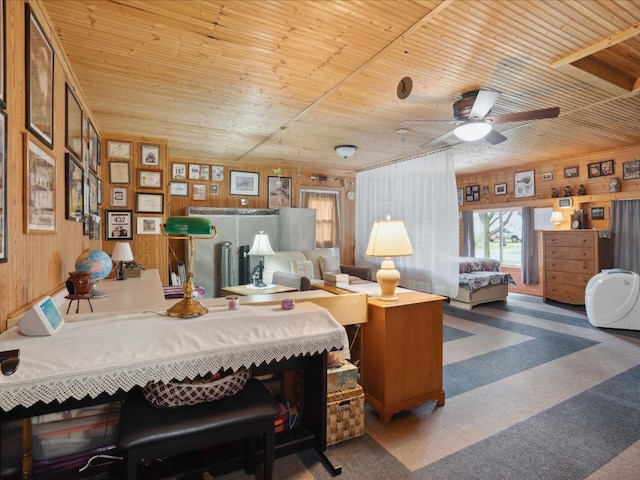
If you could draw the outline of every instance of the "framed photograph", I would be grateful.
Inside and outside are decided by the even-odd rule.
[[[200,184],[195,184],[193,185],[192,186],[192,196],[193,200],[206,200],[206,185]]]
[[[268,208],[291,207],[291,177],[276,177],[268,176]]]
[[[117,187],[111,187],[111,198],[110,205],[116,207],[127,207],[127,188]]]
[[[632,180],[640,178],[640,160],[635,160],[623,163],[623,180]]]
[[[65,146],[78,160],[82,159],[83,145],[83,118],[82,111],[78,102],[69,85],[65,84],[65,106],[66,110],[65,121]]]
[[[161,214],[164,210],[164,194],[136,193],[136,213],[157,213]]]
[[[120,211],[106,210],[105,237],[108,240],[116,240],[131,239],[133,238],[132,231],[132,224],[133,214],[132,210]]]
[[[0,3],[0,108],[6,108],[6,40],[5,1],[3,0]],[[0,256],[0,261],[3,261],[1,254]],[[0,249],[2,249],[1,245]]]
[[[259,195],[259,174],[251,172],[231,171],[230,174],[230,194],[234,195],[257,196]]]
[[[7,170],[7,115],[4,111],[0,111],[0,263],[7,261],[8,234],[7,207]]]
[[[141,150],[141,161],[143,165],[154,166],[159,166],[159,145],[142,145]]]
[[[89,167],[94,173],[98,174],[98,167],[101,163],[100,156],[100,141],[96,132],[91,122],[89,122],[88,157],[88,161]]]
[[[573,203],[573,199],[569,197],[570,198],[561,198],[558,200],[558,204],[559,208],[568,208],[572,207]]]
[[[102,205],[103,201],[102,194],[102,180],[99,178],[97,178],[97,199],[98,205]]]
[[[543,172],[541,175],[541,180],[544,181],[548,181],[553,179],[553,173],[551,172]]]
[[[96,214],[97,215],[88,215],[88,233],[90,240],[100,240],[100,226],[101,220],[100,215]]]
[[[530,171],[518,172],[514,173],[514,198],[522,198],[531,197],[535,196],[535,170],[528,170]]]
[[[464,191],[462,188],[458,188],[460,189],[457,189],[458,202],[458,206],[463,206],[464,202]]]
[[[189,184],[186,182],[175,182],[171,181],[169,185],[169,194],[173,196],[177,196],[188,197],[189,188]]]
[[[192,180],[199,180],[200,178],[200,165],[198,164],[189,164],[189,174],[188,178]]]
[[[478,201],[480,197],[480,186],[478,185],[472,185],[474,186],[469,186],[465,187],[465,194],[466,202],[469,202]]]
[[[579,176],[579,167],[577,166],[573,166],[569,167],[565,167],[564,170],[564,178],[574,178]]]
[[[53,88],[54,82],[54,52],[49,41],[36,17],[28,4],[26,4],[26,83],[27,126],[30,131],[49,148],[53,148],[53,102],[54,92]]]
[[[494,195],[506,195],[507,193],[507,184],[505,183],[500,183],[502,184],[498,184],[494,185]]]
[[[601,176],[600,166],[600,162],[596,162],[594,163],[588,164],[588,177],[591,178],[597,177]]]
[[[162,188],[162,171],[158,170],[150,170],[138,169],[138,188]]]
[[[130,166],[129,162],[111,161],[109,163],[109,180],[111,184],[130,184]]]
[[[211,169],[211,180],[214,181],[220,181],[224,180],[224,167],[222,166],[212,166]]]
[[[88,172],[89,182],[89,193],[88,191],[89,199],[89,213],[94,214],[98,214],[98,177],[92,172]]]
[[[604,220],[605,218],[605,207],[592,207],[591,210],[591,219],[594,220]]]
[[[131,142],[111,141],[107,141],[107,155],[109,158],[124,159],[131,159]]]
[[[614,173],[614,161],[612,160],[608,160],[600,162],[600,175],[603,176],[613,175]]]
[[[213,196],[218,195],[219,190],[218,188],[218,184],[210,184],[210,189],[209,194]]]
[[[55,173],[56,167],[54,158],[52,157],[27,136],[26,140],[25,165],[25,175],[26,183],[25,190],[27,198],[25,202],[26,233],[44,232],[51,233],[55,232],[56,223],[55,206]]]
[[[172,178],[175,179],[186,179],[186,165],[181,163],[173,163],[172,166]]]
[[[154,234],[156,235],[161,234],[162,217],[137,217],[137,231],[136,233],[140,235],[145,234]]]

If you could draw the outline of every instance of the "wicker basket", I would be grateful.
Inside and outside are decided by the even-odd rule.
[[[359,384],[354,387],[340,390],[327,394],[327,422],[326,445],[330,446],[343,441],[364,435],[364,395],[362,387]]]
[[[210,382],[150,382],[144,387],[143,391],[145,399],[154,406],[168,408],[189,405],[214,401],[236,394],[242,390],[251,376],[250,369],[242,369],[236,372]]]

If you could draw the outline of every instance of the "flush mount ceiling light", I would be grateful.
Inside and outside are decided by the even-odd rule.
[[[357,149],[357,147],[353,145],[339,145],[335,147],[335,149],[336,153],[341,157],[345,159],[346,159],[350,157],[354,154]]]
[[[455,128],[453,132],[455,136],[464,141],[474,141],[479,140],[485,137],[492,130],[492,126],[490,124],[483,122],[467,122]]]

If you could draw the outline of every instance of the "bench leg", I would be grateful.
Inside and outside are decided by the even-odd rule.
[[[265,436],[264,461],[264,480],[271,480],[272,478],[274,466],[275,434],[274,428],[267,428]]]

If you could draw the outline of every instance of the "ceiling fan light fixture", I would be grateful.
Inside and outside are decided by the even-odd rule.
[[[467,122],[455,128],[453,132],[455,136],[464,141],[474,141],[479,140],[485,137],[492,130],[492,126],[485,122]]]
[[[335,149],[336,153],[341,157],[345,159],[349,158],[350,157],[356,152],[357,148],[356,146],[352,145],[339,145],[335,147]]]

